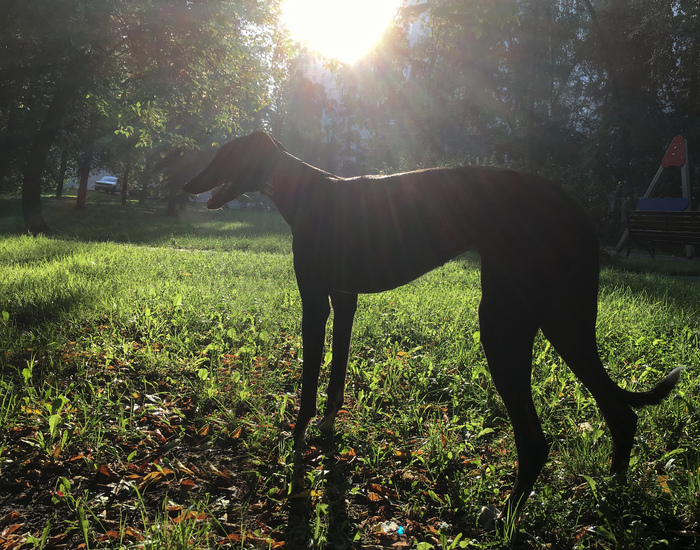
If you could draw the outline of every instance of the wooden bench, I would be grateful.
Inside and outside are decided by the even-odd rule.
[[[627,255],[629,255],[631,246],[637,244],[646,247],[653,259],[654,251],[653,244],[658,243],[671,243],[689,245],[700,245],[700,211],[649,211],[638,210],[628,212],[627,225],[629,235]]]

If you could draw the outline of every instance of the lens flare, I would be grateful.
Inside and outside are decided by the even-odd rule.
[[[283,20],[294,39],[307,45],[310,49],[330,58],[335,58],[344,63],[351,64],[358,60],[373,46],[378,42],[396,14],[400,0],[286,0],[282,7]]]

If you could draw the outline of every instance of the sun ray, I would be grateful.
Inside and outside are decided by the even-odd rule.
[[[283,7],[283,20],[294,39],[305,44],[311,49],[327,57],[335,58],[344,63],[352,64],[377,43],[395,15],[400,0],[285,0]]]

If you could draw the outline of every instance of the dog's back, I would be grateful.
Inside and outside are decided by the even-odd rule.
[[[519,271],[558,264],[564,269],[572,269],[581,262],[597,271],[597,241],[594,230],[584,211],[557,185],[547,180],[506,170],[483,167],[460,167],[425,170],[381,177],[335,178],[318,178],[304,190],[304,209],[309,213],[300,218],[293,229],[296,239],[295,254],[310,255],[318,259],[317,265],[340,289],[361,292],[381,291],[405,283],[468,250],[475,248],[487,261],[513,267]]]

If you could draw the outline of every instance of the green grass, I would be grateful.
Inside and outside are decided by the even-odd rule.
[[[591,398],[541,336],[534,346],[533,391],[544,428],[552,442],[552,452],[521,521],[511,534],[484,532],[477,523],[482,505],[502,506],[513,481],[516,459],[510,423],[490,378],[480,346],[476,310],[480,295],[478,256],[466,255],[395,291],[360,297],[346,395],[333,441],[325,441],[312,429],[304,463],[295,466],[289,438],[297,409],[301,367],[300,302],[293,273],[290,233],[278,214],[232,211],[207,212],[201,205],[191,206],[176,219],[165,218],[162,201],[121,205],[117,198],[91,193],[87,210],[75,210],[71,199],[45,201],[45,216],[55,234],[34,239],[10,234],[20,221],[16,199],[0,199],[0,364],[0,471],[0,520],[23,527],[7,535],[37,548],[55,544],[93,548],[388,548],[400,540],[416,548],[693,548],[700,519],[700,414],[696,407],[700,364],[700,284],[689,276],[700,275],[698,262],[681,262],[683,276],[651,261],[642,270],[634,259],[609,264],[602,273],[598,338],[602,358],[619,384],[634,389],[647,388],[678,364],[686,367],[680,387],[663,405],[642,411],[627,485],[619,486],[607,476],[611,451],[608,432]]]
[[[288,253],[291,249],[291,236],[288,227],[279,214],[239,211],[235,217],[225,210],[207,211],[204,204],[191,204],[176,217],[165,217],[166,203],[162,200],[148,200],[142,205],[135,199],[129,199],[126,205],[122,205],[120,197],[96,192],[89,192],[87,207],[83,209],[75,209],[74,189],[69,191],[61,200],[50,197],[43,198],[45,220],[53,232],[63,240],[77,240],[83,242],[112,242],[136,244],[144,246],[226,251],[233,250],[276,253]],[[20,198],[5,198],[0,201],[0,235],[16,233],[22,225],[21,204]]]

